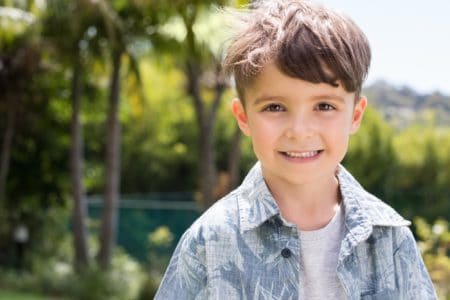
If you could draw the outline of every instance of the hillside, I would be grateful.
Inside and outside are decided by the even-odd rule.
[[[426,94],[421,94],[409,87],[396,87],[384,81],[379,81],[363,89],[363,93],[368,98],[370,105],[372,105],[384,115],[385,119],[395,126],[401,128],[415,122],[426,122],[432,120],[436,126],[450,126],[450,96],[437,92]]]

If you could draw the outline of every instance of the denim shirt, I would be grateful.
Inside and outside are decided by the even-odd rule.
[[[299,291],[302,287],[299,277],[300,255],[298,231],[295,225],[288,222],[281,216],[280,211],[266,185],[262,176],[261,167],[258,162],[249,173],[240,187],[217,202],[200,217],[185,233],[180,240],[167,269],[155,298],[159,300],[182,299],[299,299]],[[348,299],[422,299],[437,299],[436,294],[419,252],[412,234],[408,227],[411,223],[405,220],[390,207],[363,189],[359,184],[343,167],[339,165],[337,173],[345,216],[345,232],[338,259],[337,274]]]

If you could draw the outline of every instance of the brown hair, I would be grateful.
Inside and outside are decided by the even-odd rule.
[[[314,83],[327,83],[337,87],[340,82],[346,91],[360,93],[363,82],[367,75],[370,63],[371,55],[369,43],[365,35],[360,29],[349,17],[306,0],[260,0],[247,10],[236,14],[234,20],[238,25],[237,31],[230,43],[223,64],[225,72],[233,75],[239,97],[244,101],[244,90],[252,81],[269,61],[273,60],[281,71],[286,75]]]

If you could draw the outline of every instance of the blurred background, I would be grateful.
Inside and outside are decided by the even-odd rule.
[[[231,20],[220,13],[218,7],[240,7],[248,1],[216,0],[0,0],[0,299],[152,299],[178,239],[203,210],[238,185],[255,160],[249,140],[241,136],[228,108],[234,95],[231,84],[221,73],[220,63]],[[396,74],[383,67],[381,46],[374,46],[374,68],[376,77],[370,77],[364,91],[370,102],[361,130],[353,138],[344,164],[367,189],[391,205],[413,223],[412,227],[426,264],[441,299],[450,299],[450,101],[446,62],[447,56],[430,50],[424,60],[446,74],[427,72],[420,67],[420,54],[409,60],[415,71]],[[339,4],[331,0],[323,2],[345,10],[357,20],[360,15],[350,0]],[[378,26],[361,17],[362,27],[368,34]],[[407,77],[414,73],[424,75],[431,84],[415,86],[424,80]],[[391,35],[384,47],[397,49]]]

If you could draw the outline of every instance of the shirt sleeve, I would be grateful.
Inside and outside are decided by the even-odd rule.
[[[156,300],[187,299],[205,299],[207,282],[206,278],[205,255],[203,239],[194,236],[192,229],[191,227],[181,238],[175,250],[155,297]]]
[[[405,227],[402,227],[405,237],[396,251],[394,255],[395,261],[395,266],[397,270],[398,277],[397,278],[397,284],[400,292],[403,296],[402,299],[421,299],[419,300],[437,299],[437,297],[433,284],[427,271],[414,238],[409,228]]]

